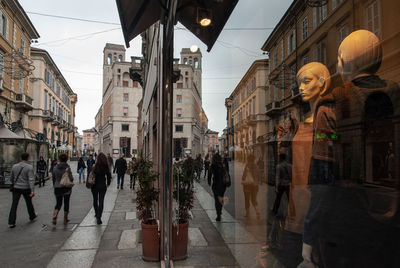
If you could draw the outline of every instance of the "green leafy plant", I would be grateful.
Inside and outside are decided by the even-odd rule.
[[[191,217],[189,211],[193,208],[194,198],[193,182],[195,177],[195,162],[191,157],[182,161],[175,163],[173,167],[173,181],[174,185],[173,196],[178,205],[178,213],[177,211],[178,219],[178,223],[184,223],[188,221]]]
[[[137,195],[136,202],[137,210],[139,214],[138,219],[143,221],[146,224],[157,224],[154,215],[153,217],[154,212],[153,208],[154,202],[158,201],[158,197],[159,191],[154,187],[154,183],[158,178],[158,173],[153,171],[153,162],[150,161],[141,157],[137,161],[137,173],[139,184],[139,190],[136,191]]]

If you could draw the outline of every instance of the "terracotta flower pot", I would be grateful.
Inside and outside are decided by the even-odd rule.
[[[188,227],[189,223],[188,221],[185,223],[177,225],[173,225],[172,230],[172,259],[175,260],[182,260],[187,258],[188,235]]]
[[[143,259],[146,261],[158,261],[160,260],[159,253],[159,243],[158,226],[157,224],[151,225],[153,224],[144,224],[142,221],[141,225],[142,229],[142,247]]]

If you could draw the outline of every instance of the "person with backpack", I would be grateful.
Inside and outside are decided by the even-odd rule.
[[[205,179],[208,174],[209,172],[210,162],[209,156],[208,152],[205,156],[204,163],[204,177]]]
[[[259,188],[259,176],[255,172],[256,170],[255,159],[252,153],[247,156],[247,161],[244,170],[242,178],[242,183],[245,201],[245,208],[246,212],[245,217],[249,217],[250,204],[250,200],[256,212],[256,216],[259,220],[260,216],[260,212],[257,200],[257,196]]]
[[[129,161],[128,169],[128,173],[130,176],[130,189],[134,189],[135,187],[136,180],[137,174],[137,160],[134,155],[132,158],[130,162]]]
[[[212,156],[212,162],[209,170],[208,179],[208,185],[212,187],[217,215],[216,221],[221,221],[222,208],[224,201],[224,194],[226,190],[227,186],[224,181],[224,177],[226,174],[226,169],[223,163],[222,157],[217,153]]]
[[[70,167],[67,163],[68,159],[68,155],[63,153],[59,155],[59,162],[53,169],[53,182],[55,198],[56,198],[56,203],[52,219],[52,223],[56,225],[57,217],[63,203],[64,203],[64,224],[67,224],[69,221],[68,216],[69,212],[69,208],[70,198],[72,192],[72,188],[63,186],[61,183],[64,174],[67,173],[68,177],[72,183],[74,179]]]
[[[272,212],[277,215],[279,208],[281,199],[284,193],[286,194],[288,201],[289,199],[290,189],[290,185],[292,181],[292,165],[286,161],[286,154],[283,153],[279,155],[279,164],[277,165],[276,172],[276,196]]]
[[[91,187],[91,191],[93,196],[93,207],[95,212],[95,216],[98,224],[103,224],[101,219],[103,211],[104,205],[104,200],[107,189],[111,182],[111,174],[109,169],[108,160],[106,156],[102,153],[99,153],[96,160],[96,164],[93,167],[93,172],[95,176],[95,180],[94,183]]]
[[[40,160],[38,162],[37,160],[37,165],[36,172],[37,170],[38,181],[39,187],[44,186],[45,186],[45,177],[47,170],[47,164],[43,157],[44,156],[40,156]]]
[[[24,197],[28,211],[30,221],[33,221],[37,216],[37,215],[33,206],[32,201],[33,196],[35,195],[34,190],[35,179],[34,175],[33,168],[28,162],[29,157],[29,153],[21,153],[21,162],[13,165],[11,173],[11,182],[12,184],[10,190],[12,193],[12,203],[9,215],[8,222],[10,228],[14,228],[16,225],[17,208],[21,195]]]
[[[88,158],[86,163],[87,169],[87,177],[89,177],[89,175],[94,164],[95,164],[95,159],[94,161],[93,156],[91,153],[89,156],[89,160]]]

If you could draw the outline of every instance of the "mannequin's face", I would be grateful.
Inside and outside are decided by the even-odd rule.
[[[314,74],[307,70],[304,70],[298,77],[299,90],[300,90],[303,101],[308,102],[316,98],[320,95],[320,91],[322,86],[320,81],[319,80]]]

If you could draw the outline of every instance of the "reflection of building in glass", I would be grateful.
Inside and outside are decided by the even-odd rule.
[[[266,127],[267,118],[265,114],[265,96],[268,84],[268,60],[258,60],[253,63],[234,90],[230,97],[225,101],[228,108],[228,116],[232,116],[228,120],[230,132],[230,137],[234,139],[231,141],[229,150],[231,155],[233,151],[236,159],[243,161],[246,154],[251,153],[256,153],[256,160],[265,153],[263,149],[264,144],[263,139],[266,133]]]
[[[269,78],[270,86],[266,94],[266,113],[271,119],[268,125],[268,131],[271,135],[270,144],[275,146],[275,153],[268,156],[276,159],[276,155],[285,141],[286,123],[287,118],[292,118],[301,123],[310,112],[309,107],[302,103],[300,93],[296,81],[296,72],[306,63],[314,61],[321,62],[327,66],[332,76],[332,88],[341,85],[343,82],[337,70],[337,59],[339,46],[346,36],[358,29],[367,29],[375,33],[381,40],[383,55],[382,64],[377,73],[381,78],[399,82],[398,69],[400,63],[399,50],[394,48],[400,44],[398,31],[390,21],[396,20],[396,13],[399,9],[399,1],[383,0],[329,1],[326,6],[313,8],[306,6],[305,1],[298,0],[293,2],[264,44],[262,50],[269,52],[270,62],[270,71]],[[373,167],[378,162],[382,163],[375,170],[384,169],[384,156],[387,152],[389,141],[385,141],[386,145],[382,147],[376,144],[367,146],[366,153],[378,157],[370,163]],[[345,172],[360,173],[355,171],[361,167],[357,164],[348,165],[352,162],[344,160],[342,168]],[[340,149],[346,152],[352,152],[356,149],[352,147],[353,142],[349,140]],[[383,171],[374,171],[376,176],[386,176]],[[366,134],[360,132],[350,135],[360,137]],[[350,153],[344,153],[344,158],[351,158]],[[381,133],[385,138],[387,133]],[[378,152],[373,155],[372,151]],[[384,151],[378,153],[379,149]]]

